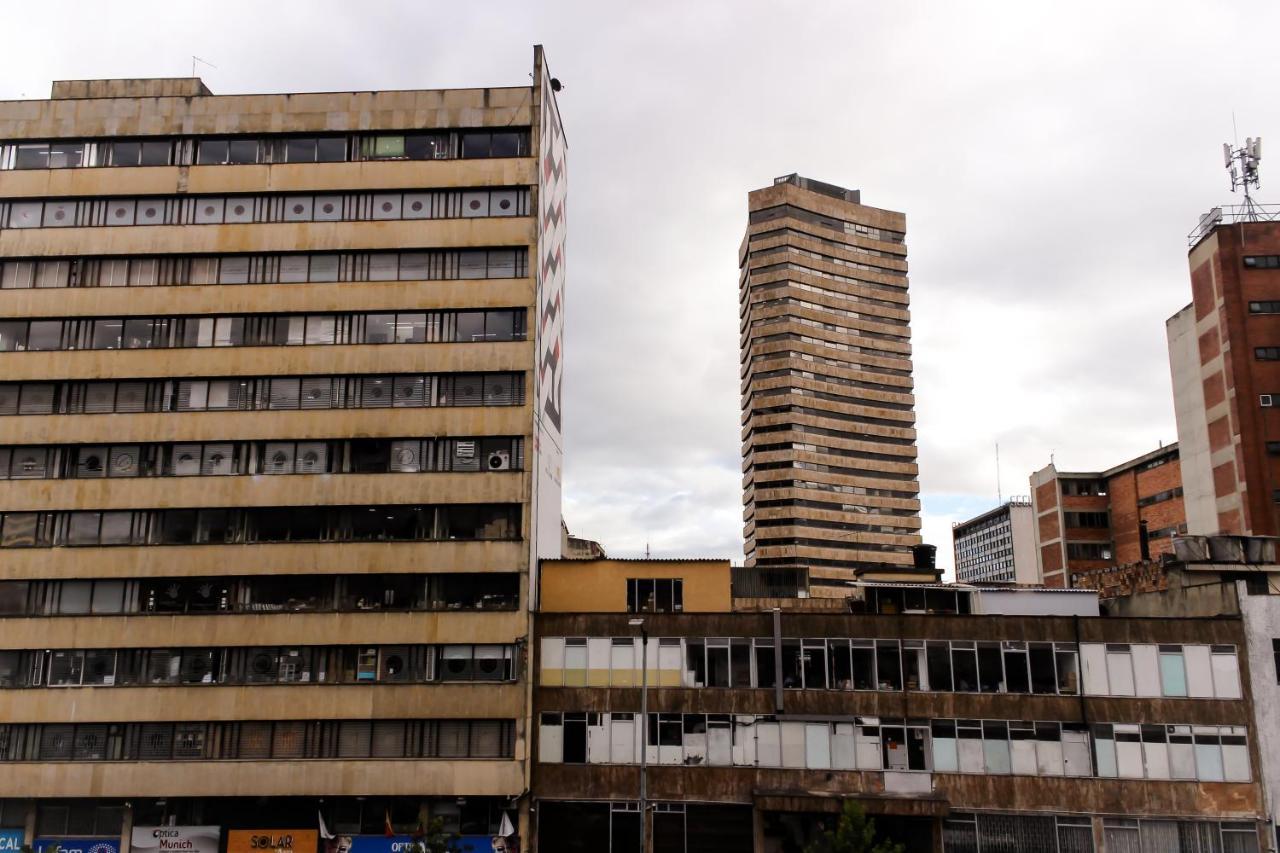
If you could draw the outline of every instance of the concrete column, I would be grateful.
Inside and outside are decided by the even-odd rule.
[[[763,813],[758,807],[752,806],[752,821],[753,849],[754,853],[764,853],[765,849],[765,842]]]
[[[123,809],[122,826],[122,836],[120,846],[121,853],[130,853],[131,845],[132,830],[134,821],[132,802],[126,802]]]
[[[35,800],[30,800],[28,805],[24,827],[24,844],[33,846],[36,835],[37,804]]]

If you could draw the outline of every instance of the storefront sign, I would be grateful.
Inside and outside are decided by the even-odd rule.
[[[320,853],[414,853],[414,848],[418,841],[409,835],[386,836],[382,835],[348,835],[338,834],[334,838],[326,840]],[[485,835],[465,835],[457,837],[450,849],[454,853],[518,853],[518,843],[516,837],[502,838]]]
[[[140,853],[219,853],[221,828],[217,826],[134,826],[131,836],[131,850]]]
[[[317,853],[318,831],[314,829],[255,829],[251,830],[228,830],[226,853]]]
[[[67,853],[120,853],[120,838],[55,837],[36,837],[33,846],[35,853]]]
[[[0,853],[20,853],[23,846],[24,838],[24,831],[21,829],[5,829],[0,831]]]

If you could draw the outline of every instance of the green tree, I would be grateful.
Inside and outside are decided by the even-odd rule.
[[[460,837],[456,834],[451,834],[444,831],[442,818],[433,818],[427,823],[421,836],[415,838],[413,844],[410,849],[411,853],[455,853],[456,849],[455,844]]]
[[[865,814],[864,810],[856,800],[849,799],[844,801],[843,808],[835,828],[824,832],[805,848],[804,853],[903,853],[904,845],[889,840],[875,841],[875,822]]]

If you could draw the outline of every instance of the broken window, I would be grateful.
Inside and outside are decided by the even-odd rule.
[[[1002,644],[1005,681],[1004,686],[1005,692],[1022,694],[1030,692],[1030,680],[1028,666],[1028,655],[1026,644],[1022,642],[1007,641]]]
[[[876,641],[876,672],[878,689],[900,691],[903,686],[900,648],[897,641],[887,640]]]
[[[929,641],[926,645],[927,676],[929,689],[933,691],[950,692],[953,688],[950,644],[946,641]]]
[[[951,648],[953,675],[953,689],[957,692],[978,692],[978,663],[975,643],[971,641],[951,641]]]
[[[754,649],[756,680],[756,686],[762,688],[771,688],[776,686],[776,656],[775,649],[771,640],[757,638],[754,642]]]

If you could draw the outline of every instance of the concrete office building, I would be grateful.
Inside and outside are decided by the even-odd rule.
[[[1135,563],[1172,553],[1173,536],[1187,532],[1187,517],[1184,509],[1180,444],[1169,444],[1101,472],[1060,472],[1053,463],[1030,476],[1036,553],[1042,583],[1055,587],[1072,586],[1071,575],[1105,567]]]
[[[956,580],[967,583],[1002,583],[1035,584],[1039,582],[1034,535],[1034,516],[1029,498],[1015,498],[973,518],[952,526]]]
[[[831,827],[844,799],[855,798],[908,853],[981,853],[987,851],[1258,853],[1268,811],[1261,783],[1268,741],[1253,724],[1255,672],[1239,613],[1179,619],[1102,616],[1095,591],[854,582],[846,599],[749,600],[737,597],[727,562],[602,560],[590,564],[544,561],[536,628],[533,794],[537,806],[530,841],[547,853],[638,853],[642,818],[653,851],[695,853],[782,853],[804,849],[823,825]]]
[[[209,853],[267,847],[313,853],[321,825],[368,853],[390,849],[435,816],[487,852],[494,834],[514,836],[527,821],[527,685],[522,673],[535,559],[560,555],[560,404],[564,221],[564,139],[543,55],[535,49],[533,83],[512,88],[215,96],[197,79],[57,81],[50,100],[0,102],[0,743],[0,820],[13,842],[103,852],[155,846],[160,825],[184,848]]]
[[[1192,235],[1189,262],[1193,302],[1166,321],[1179,441],[1183,449],[1182,473],[1187,499],[1189,531],[1200,534],[1223,533],[1280,536],[1280,434],[1276,426],[1280,401],[1280,222],[1251,221],[1238,210],[1220,212]]]
[[[768,580],[792,572],[795,586],[808,586],[813,595],[837,594],[841,586],[858,577],[936,578],[932,571],[915,572],[911,547],[920,543],[919,494],[903,214],[861,205],[859,193],[791,174],[748,194],[749,220],[739,254],[744,509],[746,566]]]

